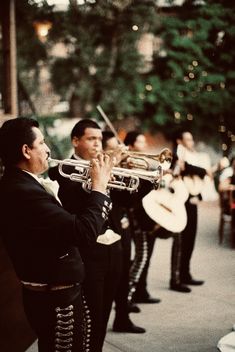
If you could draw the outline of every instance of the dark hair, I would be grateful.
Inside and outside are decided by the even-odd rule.
[[[138,136],[142,134],[140,131],[132,131],[128,132],[124,140],[124,144],[128,146],[130,145],[133,146]]]
[[[0,130],[0,157],[2,161],[5,166],[11,166],[15,165],[20,161],[21,161],[23,157],[22,152],[22,147],[25,143],[31,148],[36,137],[34,131],[31,129],[34,127],[40,127],[37,121],[30,118],[19,117],[14,119],[6,121],[2,126]]]
[[[73,137],[77,137],[79,138],[83,136],[85,132],[85,129],[88,128],[101,129],[98,124],[94,121],[89,119],[83,119],[76,123],[71,132],[71,139],[73,139]]]
[[[178,129],[174,132],[173,136],[173,140],[176,141],[177,139],[181,139],[181,140],[183,139],[183,135],[184,133],[188,133],[188,132],[192,134],[191,130],[188,127],[188,129],[184,127],[182,127]]]
[[[112,138],[115,137],[114,133],[111,131],[103,131],[102,134],[102,145],[103,149],[106,149],[107,145],[107,141]]]
[[[183,134],[188,132],[191,133],[193,133],[189,130],[191,129],[184,128],[180,128],[178,129],[174,132],[172,136],[173,146],[175,149],[177,146],[177,141],[178,139],[182,140],[183,138]]]

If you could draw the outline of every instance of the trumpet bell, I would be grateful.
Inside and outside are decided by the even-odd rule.
[[[163,171],[167,170],[170,168],[172,160],[172,153],[170,149],[166,148],[165,148],[160,152],[161,153],[156,155],[154,154],[149,154],[131,151],[127,152],[126,155],[127,153],[126,159],[123,160],[121,164],[124,167],[132,169],[141,169],[150,171],[154,171],[157,170],[159,166],[160,166]]]

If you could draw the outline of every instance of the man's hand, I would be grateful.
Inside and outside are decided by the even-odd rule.
[[[94,190],[98,191],[102,193],[106,193],[107,186],[109,181],[111,177],[111,172],[116,162],[115,157],[111,157],[105,154],[98,154],[96,159],[92,159],[90,164],[91,166],[90,173],[92,184],[92,190]]]

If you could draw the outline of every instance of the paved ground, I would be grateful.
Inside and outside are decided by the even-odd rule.
[[[219,209],[217,203],[201,203],[199,207],[199,225],[197,241],[192,261],[193,274],[195,278],[206,280],[205,286],[194,287],[191,293],[187,294],[175,292],[168,289],[170,264],[171,240],[157,240],[149,277],[149,289],[152,295],[162,299],[161,304],[148,305],[140,304],[141,314],[130,314],[133,322],[146,328],[147,332],[141,335],[118,333],[111,332],[113,317],[113,311],[111,317],[105,345],[104,352],[213,352],[218,351],[216,346],[219,339],[231,331],[231,327],[235,322],[235,281],[234,277],[235,257],[235,250],[231,249],[227,238],[223,245],[218,245],[218,229]],[[26,352],[37,352],[36,343]]]

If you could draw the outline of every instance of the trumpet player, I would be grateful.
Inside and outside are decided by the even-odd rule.
[[[185,204],[187,213],[187,223],[185,228],[181,234],[181,242],[180,249],[181,253],[179,279],[178,287],[180,292],[181,285],[201,285],[205,282],[202,280],[198,280],[192,277],[190,265],[191,259],[195,245],[196,236],[197,232],[197,222],[198,218],[197,211],[197,204],[195,201],[195,194],[193,194],[193,190],[188,189],[190,194],[188,199]],[[192,157],[186,158],[186,152],[190,155],[194,155],[194,140],[192,135],[190,131],[186,130],[181,130],[176,133],[175,140],[175,155],[179,162],[180,168],[180,173],[183,178],[186,176],[192,177],[196,175],[202,180],[207,173],[210,177],[211,175],[210,170],[207,170],[201,167],[195,165],[195,162]],[[171,288],[177,290],[177,285],[173,282],[171,282]],[[196,196],[200,198],[200,191]]]
[[[86,313],[91,325],[86,347],[91,352],[101,352],[105,338],[107,325],[112,305],[115,295],[121,272],[122,251],[120,237],[118,230],[112,222],[105,207],[102,216],[106,221],[96,242],[81,247],[81,256],[84,263],[86,276],[83,285],[84,297],[87,303],[87,308]],[[71,140],[74,151],[71,160],[85,160],[90,161],[98,156],[102,151],[102,131],[95,121],[87,119],[83,119],[76,123],[71,132]],[[51,169],[49,173],[50,177],[57,180],[60,186],[59,191],[59,196],[65,208],[75,214],[83,213],[85,208],[89,202],[89,193],[83,189],[81,183],[72,181],[66,178],[61,177],[57,167]]]
[[[131,198],[135,197],[136,194],[130,194],[130,192],[124,191],[113,191],[110,193],[113,205],[112,214],[119,229],[119,234],[121,235],[122,255],[122,267],[120,279],[115,297],[115,316],[113,324],[113,331],[117,332],[138,333],[144,333],[145,329],[134,324],[130,318],[129,313],[130,308],[128,302],[129,280],[129,276],[131,253],[131,236],[128,217],[125,205],[129,200]],[[118,141],[113,132],[104,130],[102,143],[103,145],[103,150],[108,153],[111,153],[120,148],[124,149],[124,156],[125,154],[126,148],[118,143]],[[118,197],[118,192],[122,199],[122,203]]]
[[[152,188],[145,182],[142,192],[142,198],[139,197],[135,203],[129,204],[128,212],[131,225],[132,236],[135,244],[135,256],[130,271],[130,278],[129,301],[131,303],[158,303],[162,300],[155,298],[150,295],[147,288],[147,277],[156,237],[150,233],[156,224],[146,215],[142,205],[142,199]],[[130,151],[137,152],[145,152],[147,146],[145,137],[140,131],[129,131],[124,140],[125,145],[128,146]]]
[[[31,326],[38,338],[38,346],[39,352],[60,351],[82,352],[87,343],[89,326],[89,320],[84,326],[84,306],[82,297],[81,284],[84,278],[84,266],[80,253],[84,247],[92,256],[92,249],[110,211],[110,198],[105,194],[107,185],[113,165],[109,157],[100,157],[92,161],[91,169],[92,189],[87,201],[81,206],[81,200],[78,196],[75,200],[81,211],[71,213],[65,210],[54,196],[44,188],[40,175],[48,169],[48,159],[50,151],[39,128],[37,121],[26,118],[18,118],[4,122],[0,130],[0,156],[5,167],[4,174],[0,182],[0,195],[3,206],[1,212],[1,234],[5,245],[14,266],[17,275],[22,285],[23,303],[26,316]],[[84,328],[87,333],[84,340]]]

